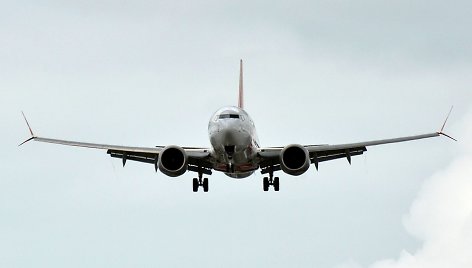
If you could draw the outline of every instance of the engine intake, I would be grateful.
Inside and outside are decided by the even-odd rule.
[[[159,161],[158,165],[161,172],[168,176],[172,177],[176,177],[182,175],[187,171],[188,165],[188,158],[186,153],[184,149],[178,146],[167,146],[160,152]]]
[[[296,144],[291,144],[293,145],[288,145],[281,151],[280,156],[280,161],[281,169],[286,173],[290,175],[298,176],[306,172],[310,166],[310,162],[309,153],[307,149],[300,145]]]

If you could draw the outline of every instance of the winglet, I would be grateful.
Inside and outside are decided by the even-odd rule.
[[[25,121],[28,127],[29,131],[31,135],[31,137],[20,144],[17,146],[20,146],[35,138],[36,138],[36,137],[33,132],[29,123],[25,115],[22,110],[22,114]]]
[[[241,58],[240,63],[240,69],[239,86],[239,92],[238,107],[242,109],[244,108],[244,103],[243,80],[243,62]]]
[[[448,119],[452,111],[454,106],[451,106],[451,108],[440,130],[440,131],[437,132],[438,134],[449,138],[455,141],[457,141],[456,139],[444,133],[443,131],[446,125]]]

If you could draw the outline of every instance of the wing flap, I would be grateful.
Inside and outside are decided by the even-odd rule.
[[[356,148],[353,148],[341,150],[325,151],[318,152],[312,153],[310,155],[311,159],[311,163],[314,163],[328,161],[341,158],[345,158],[350,159],[351,155],[352,156],[362,155],[365,151],[367,151],[366,147],[360,147]]]
[[[108,150],[107,154],[114,158],[122,159],[124,167],[127,160],[141,162],[155,165],[156,172],[157,168],[159,154],[145,153],[134,152],[126,151]],[[195,154],[195,151],[190,152],[188,159],[188,171],[199,172],[203,174],[211,175],[213,166],[210,160],[208,159],[209,155],[203,153]],[[207,158],[201,158],[205,154]]]
[[[119,158],[123,160],[123,163],[126,163],[127,160],[142,162],[147,163],[154,164],[157,162],[158,158],[158,154],[142,153],[131,152],[123,151],[112,150],[108,150],[107,152],[111,157],[115,158]]]

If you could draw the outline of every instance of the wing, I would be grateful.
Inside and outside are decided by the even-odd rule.
[[[385,139],[353,143],[330,145],[326,144],[322,145],[305,145],[303,146],[308,152],[310,163],[314,163],[317,170],[320,162],[342,158],[346,158],[350,164],[352,156],[361,155],[367,150],[367,147],[385,144],[396,143],[442,136],[445,136],[455,141],[455,139],[443,132],[448,119],[452,111],[453,107],[451,107],[447,116],[439,131],[425,134],[401,137],[397,138]],[[280,154],[284,147],[270,147],[268,148],[260,148],[258,152],[259,160],[259,164],[263,174],[273,172],[281,169],[280,164]]]
[[[156,172],[157,171],[159,155],[165,148],[164,146],[148,147],[137,147],[114,145],[82,142],[66,140],[47,138],[35,136],[30,126],[30,125],[23,112],[22,113],[28,127],[31,137],[19,145],[20,146],[32,140],[40,142],[87,148],[106,150],[111,157],[118,158],[122,158],[123,167],[128,160],[154,164]],[[212,164],[210,150],[209,148],[191,147],[182,147],[188,156],[188,170],[205,174],[211,175]]]
[[[32,137],[23,143],[32,140],[40,142],[87,148],[106,150],[111,157],[122,159],[123,167],[127,160],[147,163],[155,165],[156,172],[160,152],[166,148],[164,146],[148,147],[138,147],[114,145],[107,144],[91,143],[73,141],[38,137],[33,135]],[[188,164],[189,162],[188,170],[210,175],[213,166],[211,161],[210,148],[188,147],[182,147],[185,151],[188,157]]]
[[[318,163],[341,158],[346,158],[351,164],[351,157],[353,156],[362,155],[367,149],[367,147],[385,144],[403,142],[428,138],[437,137],[442,135],[455,140],[455,139],[442,132],[442,128],[441,131],[425,134],[410,136],[388,139],[376,140],[363,142],[331,145],[308,145],[302,146],[308,151],[311,163],[315,164],[315,165],[318,170]],[[280,153],[284,147],[271,147],[269,148],[260,148],[258,153],[260,158],[260,166],[263,174],[272,171],[276,171],[281,169],[280,164]]]

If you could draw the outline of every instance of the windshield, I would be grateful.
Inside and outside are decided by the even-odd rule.
[[[240,117],[240,115],[238,114],[220,114],[218,118],[221,119],[231,118],[235,119],[239,119]]]

